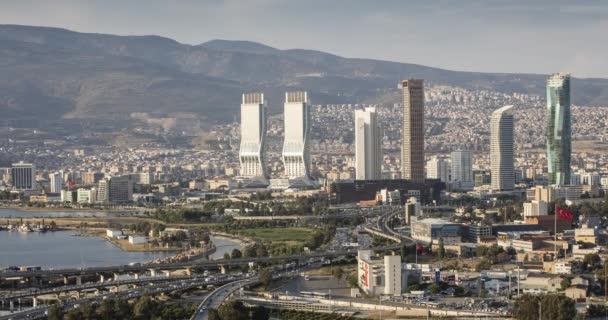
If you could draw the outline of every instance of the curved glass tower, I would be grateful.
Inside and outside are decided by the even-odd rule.
[[[570,184],[571,172],[571,119],[570,96],[570,74],[564,73],[557,73],[550,76],[547,81],[547,154],[549,181],[550,184],[565,185]]]

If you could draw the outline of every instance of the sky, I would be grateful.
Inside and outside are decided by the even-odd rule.
[[[571,72],[574,76],[608,78],[608,1],[599,0],[374,0],[53,0],[0,0],[0,23],[59,27],[81,32],[105,33],[123,35],[158,35],[171,38],[183,43],[198,44],[214,39],[247,40],[259,42],[281,49],[301,48],[318,50],[353,58],[368,58],[413,63],[455,70],[488,72],[533,73],[546,74],[561,71]]]

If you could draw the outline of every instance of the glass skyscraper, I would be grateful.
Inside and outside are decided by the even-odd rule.
[[[564,73],[557,73],[550,76],[547,81],[547,155],[549,180],[549,184],[566,185],[570,184],[571,174],[571,118],[570,95],[570,74]]]

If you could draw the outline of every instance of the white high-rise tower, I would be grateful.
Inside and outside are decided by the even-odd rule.
[[[305,177],[310,178],[309,165],[310,160],[309,153],[310,107],[306,92],[287,92],[284,107],[284,142],[282,155],[286,176],[290,179]]]
[[[491,151],[490,155],[491,165],[491,185],[493,189],[500,190],[513,190],[515,177],[514,170],[514,119],[512,111],[513,106],[509,105],[499,109],[493,112],[491,119]]]
[[[241,175],[247,177],[266,177],[265,167],[263,153],[265,143],[266,127],[266,107],[263,93],[249,93],[242,95],[241,114],[241,136],[239,156],[241,171]]]
[[[380,134],[380,129],[377,123],[377,114],[375,107],[369,107],[364,110],[355,110],[355,147],[356,169],[356,180],[376,180],[381,179],[381,166],[382,156]]]

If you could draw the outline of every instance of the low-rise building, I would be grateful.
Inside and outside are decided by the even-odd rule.
[[[136,235],[130,235],[128,238],[129,243],[132,244],[144,244],[148,242],[148,238],[146,236]]]
[[[412,223],[411,233],[413,238],[419,241],[427,243],[433,243],[438,242],[441,237],[445,246],[461,242],[461,231],[462,225],[445,220],[432,218],[428,219],[420,220]]]
[[[360,250],[358,253],[358,285],[367,295],[401,295],[402,291],[401,284],[402,278],[401,257],[398,255],[389,255],[382,257],[375,257],[373,250]]]
[[[113,229],[107,229],[106,232],[107,237],[112,238],[116,238],[123,235],[123,234],[121,230]]]
[[[576,301],[582,299],[586,299],[587,295],[587,287],[583,285],[574,285],[576,286],[572,286],[565,289],[565,296]]]

